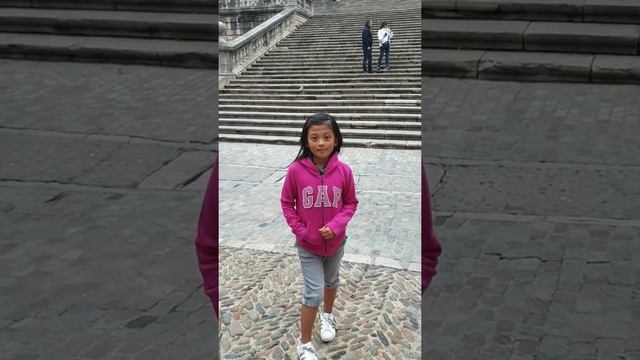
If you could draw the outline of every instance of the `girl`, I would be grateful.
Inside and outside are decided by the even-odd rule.
[[[337,123],[333,117],[327,114],[319,113],[310,117],[304,124],[300,140],[300,150],[294,162],[289,166],[281,194],[281,206],[286,221],[295,235],[304,281],[304,290],[302,296],[300,328],[301,336],[296,339],[296,348],[300,360],[314,360],[318,358],[311,340],[312,329],[320,303],[324,299],[323,313],[318,314],[321,340],[325,342],[333,341],[336,334],[336,324],[332,311],[339,282],[339,269],[346,237],[346,227],[356,210],[358,202],[355,189],[354,178],[350,167],[337,158],[342,145],[342,136]]]

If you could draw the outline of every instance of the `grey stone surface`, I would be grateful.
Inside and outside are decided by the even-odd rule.
[[[587,21],[602,21],[640,24],[640,5],[637,1],[631,0],[621,0],[614,2],[603,0],[585,0],[584,5],[584,19]]]
[[[469,49],[473,48],[486,49],[517,50],[523,50],[523,34],[529,25],[528,21],[500,21],[433,19],[424,19],[422,22],[422,47],[440,47],[457,49],[464,48]]]
[[[183,153],[159,170],[146,178],[139,187],[148,188],[173,189],[187,185],[192,181],[194,176],[198,176],[211,166],[215,153],[209,152],[192,152]]]
[[[217,71],[99,64],[46,63],[0,60],[0,91],[3,95],[3,110],[0,116],[0,127],[48,130],[64,133],[120,135],[186,144],[190,142],[209,143],[217,137],[217,130],[211,125],[215,116],[217,96],[215,81],[218,75]],[[132,107],[140,111],[131,111]]]
[[[640,58],[637,56],[630,56],[626,57],[605,55],[596,55],[595,59],[592,66],[592,74],[591,76],[594,82],[601,82],[640,83]]]
[[[197,143],[215,148],[188,130],[188,126],[197,126],[198,134],[208,133],[214,114],[208,106],[199,105],[211,83],[215,90],[216,73],[198,72],[203,86],[190,88],[183,80],[196,74],[177,69],[157,69],[144,67],[57,63],[16,62],[3,60],[0,73],[3,112],[0,116],[0,227],[0,357],[10,359],[133,359],[212,358],[215,354],[217,323],[210,303],[202,291],[201,279],[194,254],[193,237],[205,182],[192,183],[190,189],[168,191],[139,188],[137,184],[151,173],[165,174],[167,179],[177,178],[192,170],[194,178],[212,159],[178,157],[181,167],[169,162],[184,151],[197,151]],[[171,112],[171,105],[150,97],[181,96],[182,109],[190,109],[188,117]],[[203,74],[213,74],[208,81]],[[184,96],[190,89],[193,96]]]
[[[635,147],[634,135],[637,124],[637,85],[544,84],[470,80],[424,79],[424,116],[433,120],[424,128],[425,162],[430,171],[444,175],[443,184],[432,185],[436,229],[444,251],[438,266],[438,274],[422,300],[423,349],[430,356],[441,359],[581,359],[632,358],[637,351],[639,314],[635,311],[639,256],[638,186],[631,180],[638,169],[638,152],[619,149]]]
[[[638,164],[640,160],[636,135],[640,110],[636,99],[640,96],[640,87],[631,85],[556,84],[479,81],[445,79],[425,79],[423,83],[423,117],[428,120],[423,128],[423,140],[427,157],[491,161],[515,161],[520,163],[533,164],[544,161],[551,163],[622,166]]]
[[[33,8],[0,8],[1,30],[7,32],[32,32],[36,30],[43,33],[71,34],[82,35],[133,36],[155,38],[180,38],[209,40],[217,38],[217,17],[209,14],[190,14],[170,13],[134,12],[103,10],[77,10],[73,11],[53,9],[45,11]]]
[[[640,190],[633,179],[640,175],[640,169],[636,168],[615,170],[595,169],[568,169],[560,167],[547,168],[543,166],[520,168],[516,166],[498,168],[487,164],[486,166],[450,167],[440,189],[435,197],[435,205],[439,210],[448,211],[503,213],[525,215],[554,216],[559,215],[592,218],[634,219],[640,212],[640,201],[625,201],[637,197]],[[584,193],[593,194],[585,198]]]
[[[211,42],[201,41],[185,41],[161,39],[149,39],[106,37],[75,36],[39,34],[0,33],[0,56],[4,58],[42,60],[73,60],[87,62],[110,62],[126,64],[167,65],[208,69],[217,69],[217,48]]]
[[[543,53],[521,52],[509,52],[487,51],[479,61],[478,72],[480,79],[544,81],[574,81],[589,82],[590,67],[594,56],[583,54]]]
[[[478,75],[478,64],[479,60],[483,55],[485,51],[475,50],[465,50],[433,49],[422,49],[422,72],[424,76],[430,76],[439,77],[446,76],[467,77],[476,78]]]
[[[636,25],[609,24],[579,23],[545,22],[532,22],[526,29],[524,33],[524,49],[530,51],[556,51],[586,53],[604,53],[634,55],[638,53],[637,44],[640,37],[640,26]]]

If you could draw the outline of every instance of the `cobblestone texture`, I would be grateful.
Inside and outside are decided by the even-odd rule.
[[[293,249],[287,254],[233,248],[222,246],[220,257],[220,315],[221,337],[220,342],[222,359],[297,359],[295,340],[299,335],[299,319],[300,299],[303,287],[299,261]],[[319,338],[319,326],[315,324],[312,340],[321,359],[416,359],[420,357],[420,321],[419,317],[420,295],[420,273],[379,266],[354,263],[343,261],[341,268],[341,282],[334,307],[337,325],[337,337],[333,342],[325,344]]]

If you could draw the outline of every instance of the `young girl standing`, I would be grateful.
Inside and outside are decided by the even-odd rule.
[[[327,114],[319,113],[310,117],[304,124],[300,140],[301,148],[294,162],[289,166],[281,194],[281,206],[286,221],[295,235],[304,281],[304,287],[301,302],[300,338],[296,338],[296,348],[300,360],[314,360],[318,358],[311,340],[311,334],[320,303],[324,300],[323,311],[317,317],[320,324],[320,338],[326,343],[336,338],[336,323],[332,311],[339,282],[339,270],[346,238],[346,227],[356,210],[358,202],[356,195],[354,179],[351,168],[337,158],[342,145],[342,137],[337,123],[333,117]]]

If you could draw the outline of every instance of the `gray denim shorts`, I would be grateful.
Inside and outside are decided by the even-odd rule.
[[[344,245],[333,256],[322,256],[316,255],[301,248],[298,248],[298,254],[301,264],[304,281],[304,288],[301,303],[309,307],[318,307],[322,301],[325,288],[336,288],[339,284],[339,271],[341,262],[344,252]]]

